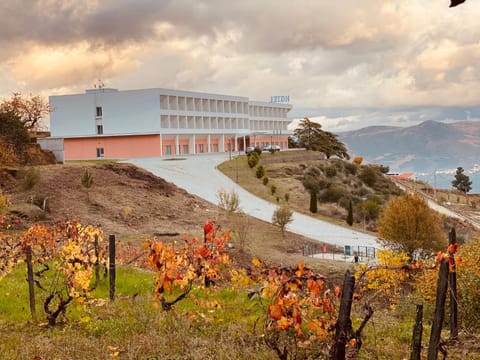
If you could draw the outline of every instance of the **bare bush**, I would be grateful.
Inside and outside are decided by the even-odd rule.
[[[218,206],[230,213],[235,213],[239,211],[240,209],[239,204],[240,206],[240,202],[238,194],[233,190],[229,192],[223,189],[220,189],[217,193],[217,198],[219,199]]]
[[[273,214],[272,219],[272,223],[280,227],[282,232],[282,235],[285,235],[286,228],[289,223],[293,221],[293,213],[288,206],[283,205],[278,207],[277,207]]]

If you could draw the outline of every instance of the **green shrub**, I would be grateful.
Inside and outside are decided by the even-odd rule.
[[[346,162],[344,165],[345,173],[352,175],[356,175],[357,171],[357,165],[353,163]]]
[[[364,202],[362,205],[363,210],[367,219],[373,219],[371,220],[377,219],[380,213],[381,207],[381,203],[382,202],[377,199],[372,198]]]
[[[358,176],[367,186],[373,187],[375,184],[377,180],[377,173],[373,167],[369,166],[363,166]]]
[[[276,192],[277,191],[277,187],[273,184],[270,186],[270,191],[272,195],[273,196]]]
[[[85,169],[84,173],[81,180],[82,185],[87,189],[89,189],[93,184],[93,176],[89,170],[87,169]]]
[[[323,202],[337,202],[343,197],[348,197],[349,195],[348,191],[344,188],[341,186],[336,184],[332,184],[331,186],[326,189],[322,190],[320,194],[320,200]]]
[[[351,196],[345,196],[340,199],[339,198],[338,205],[341,207],[347,210],[348,210],[349,205],[350,201],[354,201],[353,200]]]
[[[268,176],[264,176],[262,179],[264,185],[266,186],[268,184],[269,180]]]
[[[249,154],[248,153],[247,160],[248,164],[250,168],[254,168],[258,163],[260,158],[259,157],[258,153],[255,151]]]
[[[330,177],[335,177],[337,174],[337,169],[335,167],[331,166],[327,166],[325,169],[325,173],[327,177],[332,178]]]
[[[359,189],[357,193],[359,197],[364,197],[372,192],[370,191],[372,190],[370,190],[362,185]]]
[[[266,172],[264,167],[263,165],[259,165],[256,170],[256,176],[259,180],[260,179],[264,177]]]
[[[5,139],[6,143],[13,145],[15,153],[20,156],[23,151],[24,146],[30,142],[30,136],[28,131],[22,122],[19,116],[12,111],[0,111],[0,133],[1,137]]]
[[[285,193],[284,196],[285,201],[288,202],[290,197],[289,193]]]

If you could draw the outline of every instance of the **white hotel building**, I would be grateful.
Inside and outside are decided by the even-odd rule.
[[[288,148],[288,137],[291,133],[286,126],[292,121],[286,117],[292,106],[282,101],[289,101],[288,97],[272,97],[272,102],[251,101],[245,97],[163,89],[151,89],[122,91],[106,88],[89,89],[83,94],[52,96],[48,99],[53,110],[50,116],[51,137],[41,141],[42,147],[53,149],[59,160],[92,159],[102,157],[115,159],[124,158],[165,156],[233,151],[242,151],[248,146],[278,145],[283,149]]]

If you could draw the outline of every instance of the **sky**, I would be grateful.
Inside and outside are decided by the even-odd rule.
[[[480,0],[468,0],[455,8],[449,8],[450,0],[240,0],[1,0],[0,5],[0,98],[5,98],[14,92],[44,96],[81,93],[101,81],[105,86],[122,90],[149,88],[163,88],[245,96],[258,101],[270,101],[271,96],[288,95],[293,108],[289,115],[293,119],[307,117],[320,122],[324,129],[335,132],[350,130],[372,125],[408,126],[427,120],[451,121],[480,119]]]

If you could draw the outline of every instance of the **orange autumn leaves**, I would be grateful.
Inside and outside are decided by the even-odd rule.
[[[281,268],[269,269],[268,274],[264,281],[264,286],[263,294],[271,299],[267,311],[268,319],[267,331],[273,332],[278,331],[293,331],[300,341],[315,338],[325,340],[328,329],[336,320],[335,315],[335,300],[341,296],[341,289],[337,286],[333,292],[325,287],[325,279],[311,269],[305,268],[302,262],[295,269]],[[257,267],[259,263],[257,259],[255,263]]]
[[[437,252],[435,258],[436,262],[440,263],[440,262],[444,260],[448,260],[449,266],[449,271],[451,272],[455,272],[456,270],[456,265],[458,265],[461,261],[461,257],[456,254],[460,248],[460,245],[457,243],[449,245],[446,253],[441,252]]]
[[[148,241],[144,243],[144,248],[149,249],[148,262],[157,273],[156,280],[155,294],[156,300],[160,302],[165,309],[164,304],[169,303],[166,299],[166,294],[171,294],[175,291],[173,303],[180,297],[185,297],[191,289],[192,284],[196,281],[203,284],[211,283],[220,277],[223,266],[231,262],[228,256],[225,252],[225,242],[230,239],[229,234],[219,231],[215,231],[213,223],[207,222],[205,229],[205,238],[203,242],[197,238],[188,239],[185,235],[183,245],[177,246],[176,243],[166,243],[159,241]]]

